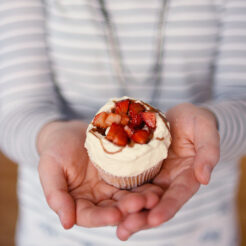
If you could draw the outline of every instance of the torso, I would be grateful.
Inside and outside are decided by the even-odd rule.
[[[119,83],[112,62],[111,48],[106,39],[104,20],[97,0],[47,0],[47,25],[49,53],[56,83],[64,99],[77,114],[90,118],[101,105],[105,103],[108,98],[119,96]],[[159,101],[157,106],[164,111],[175,104],[186,101],[196,103],[202,102],[211,97],[211,89],[213,77],[213,61],[216,54],[220,13],[220,1],[198,0],[181,1],[175,0],[171,2],[165,17],[164,42],[164,64],[161,85],[159,89],[160,95]],[[115,26],[119,40],[124,66],[131,74],[127,81],[129,88],[128,95],[150,102],[153,91],[153,80],[145,81],[151,73],[149,72],[155,61],[157,26],[160,5],[160,1],[134,1],[119,1],[107,0],[106,4],[112,17],[112,22]]]

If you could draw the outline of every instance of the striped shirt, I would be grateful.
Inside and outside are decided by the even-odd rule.
[[[120,85],[113,65],[112,46],[108,41],[107,27],[98,0],[0,0],[0,147],[8,156],[19,164],[18,192],[20,203],[20,215],[17,236],[18,245],[122,245],[114,236],[115,228],[87,229],[76,227],[66,233],[59,225],[58,220],[48,207],[43,196],[37,173],[38,157],[35,143],[38,132],[48,122],[53,120],[78,118],[89,121],[97,110],[111,97],[120,96]],[[233,202],[238,173],[235,161],[245,152],[246,144],[246,59],[246,0],[169,0],[167,10],[164,17],[163,35],[164,39],[162,68],[158,99],[155,103],[157,107],[164,111],[179,103],[189,102],[206,107],[213,111],[217,116],[221,138],[221,160],[215,170],[210,185],[202,188],[181,210],[173,220],[158,228],[138,233],[125,245],[183,245],[184,239],[192,245],[234,245],[231,224]],[[111,18],[120,48],[128,90],[128,96],[138,98],[150,103],[154,90],[153,82],[157,75],[150,72],[156,59],[158,24],[161,0],[106,0],[106,6]],[[39,237],[45,241],[36,242]]]

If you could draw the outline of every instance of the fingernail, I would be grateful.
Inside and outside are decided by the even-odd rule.
[[[210,165],[205,165],[203,168],[203,176],[206,181],[206,183],[209,183],[211,175],[212,169]]]

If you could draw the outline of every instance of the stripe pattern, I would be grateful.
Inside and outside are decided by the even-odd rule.
[[[108,44],[105,23],[97,0],[2,0],[0,7],[0,147],[11,158],[20,164],[19,190],[20,208],[27,218],[35,218],[31,228],[37,228],[32,237],[41,238],[38,232],[51,243],[55,234],[56,240],[61,239],[60,245],[68,241],[76,245],[83,241],[85,245],[96,245],[104,240],[107,245],[122,245],[113,237],[114,229],[110,228],[87,230],[79,228],[66,232],[59,229],[57,219],[46,205],[36,172],[38,157],[36,149],[36,137],[43,125],[52,120],[77,117],[89,120],[101,105],[111,97],[120,96],[120,88],[113,66],[112,47]],[[159,228],[137,234],[127,245],[178,245],[197,228],[198,234],[195,245],[207,245],[209,239],[212,245],[224,245],[215,232],[211,234],[206,227],[200,230],[200,221],[215,218],[219,214],[229,218],[228,206],[230,206],[237,181],[237,168],[234,162],[245,151],[246,143],[244,136],[246,132],[246,103],[245,99],[246,85],[246,0],[170,0],[165,18],[164,35],[164,54],[162,78],[158,100],[155,105],[164,111],[178,103],[189,102],[209,108],[216,114],[220,126],[222,162],[215,169],[210,185],[200,190],[184,207],[174,219]],[[127,95],[150,102],[153,94],[153,83],[156,75],[151,73],[155,58],[158,18],[161,4],[159,0],[124,0],[106,0],[106,5],[112,19],[120,46],[129,90]],[[29,230],[18,233],[19,244],[27,245],[26,236]],[[30,221],[20,218],[20,228],[24,228]],[[217,228],[224,235],[226,230],[221,223]],[[228,245],[233,245],[228,238]],[[42,210],[42,218],[38,215]]]

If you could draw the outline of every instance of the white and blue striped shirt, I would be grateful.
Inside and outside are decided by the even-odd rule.
[[[37,173],[38,156],[35,144],[37,135],[44,124],[55,119],[78,118],[89,120],[94,114],[109,98],[118,96],[120,88],[113,65],[112,48],[107,39],[105,24],[98,0],[0,0],[0,146],[5,153],[19,164],[19,172],[18,191],[20,203],[20,213],[17,239],[18,245],[123,245],[114,235],[114,228],[87,229],[75,227],[71,230],[65,232],[59,224],[58,220],[45,203]],[[135,245],[176,246],[184,243],[194,245],[232,246],[235,234],[231,223],[233,202],[238,173],[235,162],[246,149],[246,75],[246,0],[170,0],[165,17],[164,30],[164,51],[162,75],[157,105],[163,112],[178,103],[189,102],[207,107],[215,113],[218,119],[221,138],[221,161],[215,170],[210,185],[202,188],[181,210],[171,221],[156,229],[141,232],[131,238],[125,245]],[[120,46],[123,62],[128,80],[129,96],[134,97],[150,102],[154,90],[153,80],[147,80],[155,60],[157,29],[161,0],[106,0],[107,9],[110,14]]]

